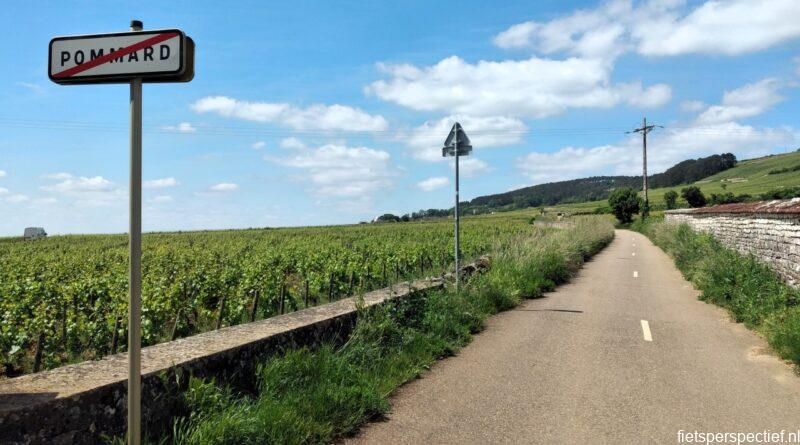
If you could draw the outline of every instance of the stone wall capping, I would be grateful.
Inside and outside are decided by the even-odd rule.
[[[345,341],[355,325],[361,298],[365,309],[393,299],[404,298],[426,291],[443,287],[453,274],[449,273],[443,276],[401,283],[385,288],[322,305],[249,323],[236,325],[142,348],[142,402],[144,430],[150,432],[171,429],[171,418],[181,407],[177,396],[186,386],[189,375],[216,379],[232,386],[248,387],[253,385],[254,369],[260,361],[284,349]],[[102,436],[121,435],[125,432],[127,403],[127,353],[120,353],[97,360],[65,366],[51,370],[0,380],[0,444],[88,444],[102,442]],[[462,267],[464,277],[489,268],[489,257],[482,257]]]
[[[665,221],[689,224],[694,230],[711,234],[727,247],[735,249],[744,254],[752,254],[773,268],[784,281],[793,286],[800,284],[800,266],[797,261],[800,250],[800,197],[789,200],[781,200],[730,204],[692,209],[681,209],[665,211]]]

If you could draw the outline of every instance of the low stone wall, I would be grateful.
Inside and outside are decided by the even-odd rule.
[[[725,245],[746,254],[751,253],[769,265],[789,284],[795,286],[800,285],[800,199],[751,203],[730,204],[694,209],[685,209],[665,211],[665,220],[669,222],[687,223],[695,230],[712,234]]]
[[[335,302],[251,323],[233,326],[142,349],[142,404],[144,431],[157,432],[169,427],[173,416],[182,412],[179,394],[185,388],[190,375],[206,378],[211,377],[232,386],[255,389],[254,369],[259,361],[284,349],[346,340],[355,325],[357,313],[356,298],[352,297]],[[103,436],[121,435],[125,432],[127,411],[127,354],[121,353],[97,360],[0,381],[0,444],[85,444],[101,442]],[[368,308],[392,299],[403,298],[443,286],[446,277],[397,284],[392,287],[367,293],[363,297],[364,307]],[[467,275],[488,267],[488,261],[483,259],[462,268]]]

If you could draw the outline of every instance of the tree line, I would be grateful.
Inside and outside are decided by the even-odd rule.
[[[469,215],[511,210],[533,207],[567,204],[608,199],[615,189],[630,188],[637,191],[642,190],[642,176],[595,176],[535,185],[503,193],[481,196],[461,204],[461,213]],[[689,159],[678,163],[663,172],[648,176],[649,185],[653,188],[669,187],[691,183],[734,167],[737,161],[735,155],[727,153],[695,159]],[[428,209],[399,216],[391,214],[385,214],[376,218],[373,222],[404,222],[453,216],[453,208],[447,209]]]

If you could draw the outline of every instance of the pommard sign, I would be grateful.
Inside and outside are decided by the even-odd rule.
[[[77,36],[57,37],[51,40],[49,47],[49,78],[54,82],[62,84],[113,83],[126,83],[135,78],[141,78],[143,82],[188,82],[194,77],[194,42],[179,29],[167,29]]]

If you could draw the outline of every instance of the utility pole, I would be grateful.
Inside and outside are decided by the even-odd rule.
[[[643,137],[643,146],[642,150],[643,156],[643,183],[644,205],[642,212],[642,217],[645,218],[649,215],[648,182],[647,165],[647,134],[652,131],[657,127],[660,128],[665,128],[659,125],[648,125],[647,122],[646,117],[644,117],[642,126],[626,133],[641,133]]]

